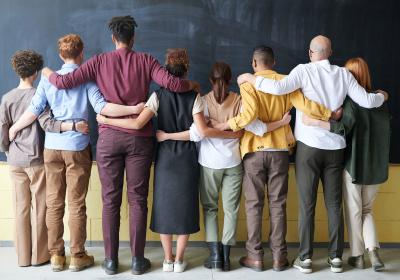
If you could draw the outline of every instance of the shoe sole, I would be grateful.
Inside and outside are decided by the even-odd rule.
[[[80,267],[76,266],[69,266],[69,271],[74,272],[78,272],[90,267],[94,265],[94,263],[90,264],[88,264]]]
[[[64,270],[64,265],[62,266],[53,266],[51,267],[53,272],[60,272]]]
[[[312,273],[312,269],[310,268],[311,269],[302,268],[302,267],[297,265],[293,265],[293,267],[297,269],[301,272],[305,274],[309,274]]]
[[[376,272],[380,272],[384,270],[386,268],[383,266],[381,267],[374,268],[372,269]]]
[[[132,270],[131,273],[135,275],[141,275],[147,272],[151,267],[151,264],[150,266],[145,269],[146,270],[140,271],[136,270]]]
[[[273,269],[275,272],[279,272],[287,270],[290,266],[288,265],[281,267],[273,267]]]
[[[107,275],[113,275],[117,274],[117,271],[110,270],[106,269],[103,268],[103,269]]]
[[[342,273],[343,272],[343,268],[334,268],[332,267],[330,268],[331,272],[336,273]]]
[[[245,267],[253,270],[257,272],[262,272],[263,270],[263,268],[254,267],[245,265],[244,263],[240,262],[238,263],[243,267]]]

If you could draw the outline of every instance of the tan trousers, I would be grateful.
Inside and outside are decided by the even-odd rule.
[[[15,244],[18,260],[18,265],[22,266],[37,265],[48,261],[50,257],[48,253],[47,242],[47,230],[45,222],[46,210],[46,202],[45,198],[46,192],[46,185],[45,170],[43,165],[25,168],[14,166],[9,166],[9,170],[12,184],[15,215]]]
[[[359,256],[364,254],[365,249],[379,248],[379,244],[372,212],[372,206],[379,189],[379,185],[357,185],[352,183],[352,179],[350,175],[347,171],[344,171],[343,178],[343,193],[345,214],[350,248],[352,256]]]
[[[48,246],[51,255],[64,255],[65,253],[63,236],[64,230],[63,218],[65,209],[65,199],[67,194],[69,214],[70,246],[71,255],[74,257],[81,257],[85,252],[84,244],[86,240],[86,224],[87,220],[85,199],[87,194],[89,181],[91,170],[91,154],[89,145],[84,151],[68,151],[44,149],[44,156],[47,184],[46,198],[47,208],[46,222],[48,229]]]

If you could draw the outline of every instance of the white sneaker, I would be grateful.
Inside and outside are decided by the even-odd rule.
[[[340,258],[336,258],[332,259],[328,258],[328,261],[327,261],[330,266],[332,272],[336,273],[340,273],[343,272],[343,267],[342,260]]]
[[[185,269],[187,265],[188,264],[184,261],[175,261],[173,265],[173,271],[177,273],[185,272],[184,271]]]
[[[174,270],[174,263],[175,262],[171,261],[164,260],[163,263],[163,271],[166,272],[173,272]]]

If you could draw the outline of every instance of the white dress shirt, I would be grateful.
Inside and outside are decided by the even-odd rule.
[[[258,76],[255,83],[255,88],[260,91],[271,94],[278,95],[283,95],[300,88],[306,97],[325,106],[333,111],[341,107],[347,95],[354,101],[362,107],[369,108],[380,107],[384,101],[384,96],[381,94],[367,93],[364,88],[359,85],[354,77],[346,68],[333,65],[327,60],[319,61],[306,64],[300,64],[293,69],[288,76],[281,80],[273,80]],[[334,150],[346,148],[345,138],[340,135],[332,133],[327,130],[316,127],[304,125],[302,121],[302,112],[296,109],[295,136],[297,140],[311,147],[328,150]]]

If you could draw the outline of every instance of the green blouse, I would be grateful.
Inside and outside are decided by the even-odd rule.
[[[368,109],[361,107],[349,98],[346,98],[343,107],[343,114],[342,119],[338,122],[331,122],[331,127],[330,131],[345,136],[347,145],[345,152],[345,167],[351,176],[354,184],[371,185],[380,184],[386,181],[388,177],[389,151],[390,149],[390,116],[387,103],[378,108]]]

